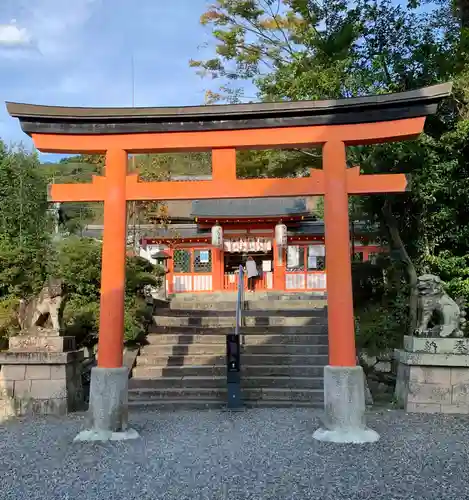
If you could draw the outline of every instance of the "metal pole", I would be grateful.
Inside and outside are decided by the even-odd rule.
[[[236,306],[236,317],[235,330],[234,334],[227,335],[226,343],[227,383],[227,406],[229,410],[239,410],[243,408],[243,404],[241,394],[241,377],[240,354],[240,328],[242,325],[242,310],[244,302],[244,270],[242,265],[240,265],[238,279],[238,290]]]

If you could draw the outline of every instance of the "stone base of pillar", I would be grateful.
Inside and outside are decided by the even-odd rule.
[[[80,433],[76,436],[75,441],[101,441],[134,439],[138,437],[138,432],[128,428],[128,367],[114,368],[106,368],[94,367],[91,371],[90,396],[90,402],[88,414],[88,429]]]
[[[365,426],[365,393],[363,369],[359,366],[351,367],[325,366],[324,371],[324,393],[325,413],[323,421],[323,427],[317,430],[313,435],[316,440],[339,443],[370,443],[378,440],[380,435]]]

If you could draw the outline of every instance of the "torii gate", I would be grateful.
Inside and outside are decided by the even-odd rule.
[[[439,101],[451,93],[451,84],[442,84],[410,92],[330,101],[310,101],[168,108],[68,108],[6,103],[10,115],[19,119],[23,130],[31,136],[37,148],[42,152],[104,154],[106,158],[105,176],[95,176],[91,184],[60,184],[50,186],[51,202],[81,202],[104,201],[104,222],[98,356],[98,368],[93,369],[90,402],[94,431],[126,432],[127,370],[123,368],[124,300],[126,241],[126,202],[132,200],[172,200],[325,195],[325,236],[327,268],[329,359],[324,382],[326,417],[326,431],[319,430],[315,436],[322,440],[374,441],[378,436],[363,425],[364,403],[363,372],[356,364],[356,358],[349,235],[348,194],[403,192],[407,184],[404,174],[360,175],[358,167],[346,169],[346,146],[411,139],[422,133],[426,116],[436,112]],[[322,146],[323,170],[311,170],[310,177],[302,178],[241,180],[236,178],[236,149],[296,148]],[[186,181],[140,182],[137,174],[127,174],[128,154],[171,151],[212,151],[212,181]]]

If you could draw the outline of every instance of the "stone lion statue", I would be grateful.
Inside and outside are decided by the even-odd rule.
[[[44,335],[60,335],[62,328],[63,311],[65,304],[66,296],[64,283],[59,279],[52,278],[47,281],[39,294],[29,300],[21,299],[18,312],[18,320],[21,330],[21,334]]]
[[[431,274],[424,274],[418,278],[417,288],[419,295],[419,307],[418,323],[416,335],[426,337],[463,337],[464,335],[462,328],[466,322],[465,318],[466,314],[460,307],[457,302],[447,295],[443,289],[443,283],[439,277]],[[436,315],[438,318],[438,323],[432,328],[428,328],[429,323]]]

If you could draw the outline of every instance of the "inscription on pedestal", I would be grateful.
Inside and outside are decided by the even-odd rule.
[[[457,354],[462,355],[469,354],[469,338],[443,338],[439,337],[431,338],[421,338],[413,336],[404,336],[404,350],[408,352],[418,352],[434,354]]]
[[[66,352],[76,350],[76,345],[75,338],[69,336],[63,337],[53,336],[55,337],[45,336],[44,337],[19,335],[19,336],[9,338],[9,350],[15,352]]]

